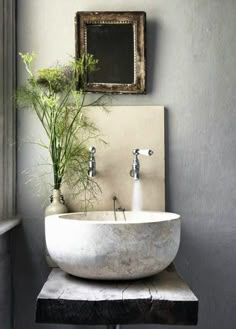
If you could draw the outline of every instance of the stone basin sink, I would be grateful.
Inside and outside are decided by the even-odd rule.
[[[116,280],[135,279],[153,275],[165,269],[174,259],[178,251],[180,240],[180,216],[174,213],[141,211],[137,212],[126,211],[124,212],[116,212],[116,221],[113,211],[95,211],[84,213],[72,213],[47,216],[45,220],[45,224],[46,242],[49,254],[53,260],[61,269],[70,274],[87,279]]]

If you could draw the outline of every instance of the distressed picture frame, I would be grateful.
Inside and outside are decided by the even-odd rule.
[[[142,11],[136,11],[134,12],[77,12],[75,18],[75,45],[77,58],[84,54],[92,54],[98,61],[97,70],[86,75],[83,90],[91,92],[116,93],[125,93],[142,94],[146,93],[146,43],[145,39],[146,35],[146,13]]]

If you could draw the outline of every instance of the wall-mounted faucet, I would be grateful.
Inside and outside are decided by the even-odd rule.
[[[130,171],[130,176],[134,178],[134,180],[139,180],[140,167],[140,163],[138,158],[138,154],[139,155],[151,156],[153,153],[153,151],[149,149],[135,149],[131,152],[134,154],[133,164],[132,165],[132,169]]]
[[[96,164],[95,155],[94,155],[96,152],[96,148],[93,146],[92,145],[89,149],[90,153],[89,163],[88,166],[89,164],[88,174],[90,177],[94,177],[96,174]]]

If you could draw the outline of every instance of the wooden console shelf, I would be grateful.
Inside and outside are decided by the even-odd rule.
[[[160,274],[148,278],[131,281],[94,281],[77,278],[69,275],[58,269],[53,269],[42,289],[37,299],[36,308],[36,322],[41,323],[75,324],[94,325],[129,324],[152,324],[185,325],[196,325],[198,316],[198,300],[188,286],[176,271],[173,265],[172,265]]]

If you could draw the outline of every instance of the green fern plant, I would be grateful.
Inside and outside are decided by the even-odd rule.
[[[20,107],[25,107],[33,109],[37,116],[45,131],[48,141],[47,143],[40,140],[35,142],[41,147],[47,149],[50,155],[53,178],[53,189],[60,189],[64,184],[69,186],[73,191],[73,195],[78,195],[83,190],[87,202],[95,198],[100,189],[96,182],[87,175],[89,154],[88,149],[88,141],[91,139],[100,139],[100,133],[94,123],[89,118],[86,111],[89,106],[99,106],[106,110],[109,103],[107,96],[101,95],[91,102],[86,102],[87,93],[81,89],[76,88],[79,80],[81,86],[83,86],[84,78],[87,73],[96,69],[97,61],[92,55],[84,55],[77,59],[73,59],[66,65],[57,65],[53,67],[39,69],[34,72],[32,68],[32,64],[35,57],[35,53],[20,53],[21,58],[29,75],[26,84],[18,89],[17,94],[17,102]]]

